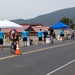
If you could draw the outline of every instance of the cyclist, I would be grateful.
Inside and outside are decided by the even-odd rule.
[[[48,31],[50,32],[49,34],[50,36],[51,42],[53,45],[54,41],[54,31],[52,27],[49,27]]]
[[[10,34],[10,41],[11,39],[13,46],[14,44],[14,48],[16,51],[16,45],[17,37],[16,33],[17,34],[13,28]]]

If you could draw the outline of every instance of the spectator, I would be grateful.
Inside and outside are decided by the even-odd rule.
[[[61,30],[60,31],[60,36],[64,42],[64,29],[63,29]]]
[[[75,35],[75,30],[72,29],[71,32],[71,39],[74,39]]]
[[[28,34],[29,33],[26,29],[22,32],[23,44],[25,46],[27,46],[27,42]]]
[[[41,28],[38,32],[38,44],[41,44],[43,33],[43,32]]]
[[[0,50],[3,50],[3,37],[4,33],[5,32],[1,31],[1,27],[0,29]]]
[[[43,33],[44,37],[44,42],[46,42],[46,40],[48,33],[45,28]]]

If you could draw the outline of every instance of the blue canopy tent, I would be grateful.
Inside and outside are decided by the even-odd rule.
[[[71,27],[61,22],[57,22],[56,24],[51,27],[54,29],[62,29],[69,28]]]

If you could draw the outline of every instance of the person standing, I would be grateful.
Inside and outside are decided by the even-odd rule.
[[[43,33],[43,32],[41,28],[38,32],[38,44],[41,44]]]
[[[60,31],[60,36],[64,42],[64,29],[63,29],[61,30]]]
[[[46,40],[48,33],[45,28],[43,33],[44,37],[44,42],[45,44]]]
[[[71,31],[71,39],[74,39],[75,34],[75,30],[73,28]]]
[[[24,46],[27,46],[27,42],[28,34],[29,33],[26,28],[22,33],[23,43]]]
[[[5,32],[1,31],[1,27],[0,29],[0,50],[3,50],[3,37],[4,33]]]

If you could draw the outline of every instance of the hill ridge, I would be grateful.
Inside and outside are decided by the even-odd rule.
[[[44,25],[51,26],[57,22],[60,21],[61,18],[65,17],[69,18],[75,23],[74,19],[75,21],[75,7],[71,7],[73,8],[68,8],[60,10],[59,10],[49,13],[37,16],[37,17],[29,19],[26,20],[22,19],[10,20],[19,24],[34,24],[39,23]]]

